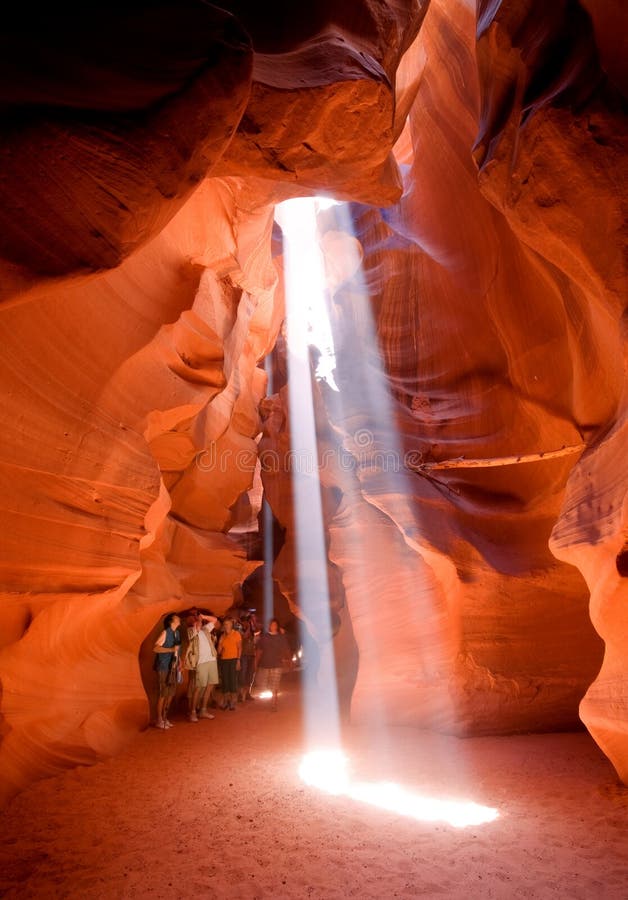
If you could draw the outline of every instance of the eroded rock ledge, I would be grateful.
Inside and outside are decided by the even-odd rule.
[[[470,4],[459,0],[290,5],[171,3],[105,11],[99,31],[61,12],[37,23],[13,13],[4,38],[1,265],[2,501],[1,586],[2,796],[9,796],[31,780],[117,752],[148,718],[138,661],[140,645],[176,596],[181,607],[203,600],[221,613],[258,560],[242,536],[256,529],[262,488],[254,469],[260,445],[284,448],[288,439],[285,387],[260,406],[268,385],[260,363],[275,347],[284,317],[280,260],[272,261],[273,204],[284,197],[321,191],[352,200],[349,220],[331,211],[320,222],[332,300],[340,321],[337,377],[343,405],[316,387],[320,447],[354,455],[351,479],[331,466],[322,473],[331,591],[343,696],[356,720],[370,717],[376,695],[389,721],[465,734],[574,727],[581,696],[583,719],[624,780],[628,780],[625,570],[617,562],[626,548],[626,207],[625,57],[618,42],[627,14],[610,0],[545,4],[536,1]],[[395,446],[431,462],[459,457],[494,458],[585,444],[584,453],[508,468],[453,469],[436,482],[404,469],[388,480],[354,439],[368,430],[375,450]],[[287,537],[274,574],[298,614],[289,478],[276,471],[263,486]],[[374,382],[392,411],[385,419],[373,406],[358,305],[366,301],[372,311],[383,362]],[[372,642],[375,625],[391,642]],[[363,269],[346,265],[357,249]]]

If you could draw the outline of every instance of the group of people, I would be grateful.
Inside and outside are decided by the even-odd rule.
[[[271,709],[276,710],[281,677],[292,661],[292,651],[285,633],[276,618],[271,619],[265,632],[259,626],[254,615],[228,616],[222,619],[194,608],[181,615],[173,612],[165,616],[162,630],[154,645],[154,666],[157,676],[158,696],[155,726],[160,729],[172,728],[168,713],[178,685],[187,677],[188,718],[190,722],[215,718],[209,710],[218,706],[224,710],[236,711],[236,703],[253,699],[253,686],[261,693],[271,692]],[[219,704],[213,693],[218,687],[222,699]]]

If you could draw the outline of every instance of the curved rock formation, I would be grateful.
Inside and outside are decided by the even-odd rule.
[[[377,1],[352,6],[360,20],[335,23],[321,6],[328,38],[320,45],[317,14],[280,47],[265,46],[248,6],[235,16],[213,5],[191,2],[107,10],[97,32],[82,15],[14,13],[7,23],[3,52],[5,125],[2,158],[2,327],[3,443],[0,467],[3,483],[2,576],[2,797],[63,766],[91,762],[118,749],[129,734],[146,723],[147,707],[136,659],[141,642],[167,610],[203,600],[219,612],[227,608],[252,567],[240,534],[255,513],[245,498],[254,479],[259,406],[266,378],[256,363],[270,351],[284,316],[270,255],[273,200],[296,190],[343,188],[349,168],[358,196],[387,196],[399,187],[392,161],[394,68],[418,29],[421,8]],[[352,115],[355,132],[321,155],[310,178],[292,177],[293,186],[275,186],[285,171],[278,147],[252,165],[230,163],[226,152],[237,127],[246,136],[254,118],[263,143],[274,126],[274,109],[289,96],[312,115],[306,127],[290,131],[280,148],[292,159],[305,138],[324,145],[324,109],[333,97],[337,114]],[[223,157],[222,172],[252,172],[261,178],[202,181]],[[313,57],[323,59],[337,46],[333,64],[308,70]]]
[[[94,760],[120,746],[128,734],[146,721],[146,706],[137,664],[139,644],[161,614],[204,598],[220,609],[231,605],[233,587],[248,574],[246,553],[236,540],[225,534],[232,522],[230,507],[252,481],[252,466],[240,466],[240,457],[255,458],[256,406],[264,392],[264,378],[256,363],[270,345],[280,320],[273,306],[271,257],[248,252],[241,266],[234,223],[240,221],[242,245],[270,230],[272,211],[253,216],[238,210],[237,185],[206,182],[161,234],[132,257],[128,264],[89,283],[52,290],[39,302],[16,305],[2,314],[5,453],[0,468],[4,484],[3,611],[13,623],[12,633],[5,629],[2,668],[4,737],[2,745],[4,788],[8,792],[58,766]],[[207,458],[207,447],[217,448],[213,464]]]
[[[139,649],[168,609],[203,603],[222,613],[260,560],[251,531],[260,506],[259,450],[289,451],[288,385],[277,383],[269,400],[261,361],[274,348],[284,320],[284,297],[272,256],[274,202],[319,191],[352,200],[349,216],[336,207],[319,216],[336,336],[338,394],[314,384],[332,626],[342,697],[356,719],[378,718],[465,734],[574,727],[578,703],[597,674],[605,641],[603,666],[581,706],[582,717],[623,778],[628,781],[625,627],[626,482],[626,258],[625,10],[615,0],[562,0],[549,8],[538,0],[400,2],[232,4],[228,8],[188,0],[105,11],[99,31],[60,11],[35,21],[30,10],[9,16],[0,61],[4,118],[0,215],[2,439],[1,635],[2,797],[39,777],[116,752],[148,720]],[[287,535],[273,573],[295,612],[304,614],[295,564],[293,489],[287,470],[262,471],[266,496]]]
[[[248,99],[253,54],[248,36],[230,15],[208,4],[186,2],[161,5],[155,9],[108,11],[99,30],[86,12],[44,14],[43,19],[18,21],[4,36],[9,56],[4,60],[16,89],[3,98],[7,108],[1,155],[0,258],[11,265],[3,291],[46,277],[115,267],[137,247],[160,231],[228,147]],[[34,56],[37,60],[35,71],[30,68]]]
[[[329,557],[339,567],[360,659],[351,707],[354,718],[382,718],[465,733],[565,728],[576,725],[578,701],[600,666],[600,645],[588,622],[586,587],[576,569],[556,562],[547,545],[559,513],[566,481],[584,448],[614,417],[623,374],[614,354],[603,360],[601,348],[618,346],[618,328],[611,318],[596,320],[591,296],[576,283],[577,268],[560,267],[546,243],[544,256],[521,235],[489,189],[494,171],[486,161],[480,184],[493,203],[482,195],[471,153],[480,113],[481,84],[475,76],[475,21],[462,4],[432,2],[420,36],[425,64],[398,156],[405,171],[406,191],[398,206],[384,212],[354,206],[350,218],[330,209],[321,224],[333,304],[339,397],[326,390],[327,415],[353,461],[353,472],[327,470],[320,476],[337,489],[335,506],[327,518],[330,534]],[[289,536],[293,527],[290,494],[267,485],[267,495]],[[585,385],[584,372],[605,367],[609,390],[593,395]],[[286,425],[266,436],[285,459]],[[588,343],[579,343],[584,318],[591,315]],[[274,565],[278,579],[287,582],[282,558]],[[598,175],[597,188],[608,195],[611,184]],[[319,422],[319,454],[329,441]],[[569,141],[549,145],[570,154]],[[611,284],[613,271],[604,271],[601,283]],[[373,701],[380,691],[386,699],[382,709]]]
[[[628,484],[623,459],[626,453],[626,301],[628,282],[626,243],[628,160],[626,29],[628,13],[612,2],[584,2],[593,22],[576,4],[558,3],[553,16],[539,30],[539,4],[519,3],[517,15],[485,5],[478,43],[484,110],[489,110],[482,133],[483,159],[480,182],[484,193],[502,210],[515,235],[543,261],[564,297],[571,363],[571,416],[588,447],[570,475],[563,507],[551,536],[552,553],[581,569],[591,593],[591,620],[606,644],[603,666],[581,705],[582,718],[625,782],[628,777],[628,732],[623,601],[628,595],[617,561],[627,538],[626,501]],[[533,30],[536,39],[532,52],[523,40]],[[500,81],[488,73],[499,69]]]

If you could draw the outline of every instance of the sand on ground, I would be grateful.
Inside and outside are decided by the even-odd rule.
[[[587,733],[460,739],[396,727],[384,735],[371,728],[347,727],[342,742],[349,761],[353,787],[335,795],[303,782],[298,771],[305,752],[298,683],[288,678],[277,713],[262,699],[192,724],[179,712],[170,731],[146,730],[120,756],[89,768],[78,768],[31,786],[5,808],[1,824],[0,895],[9,898],[320,898],[566,898],[628,898],[628,790],[619,784],[613,769]],[[492,821],[452,825],[451,810],[473,816],[497,811]],[[375,784],[379,801],[392,808],[382,809],[363,795]],[[452,807],[443,803],[456,800],[477,806]],[[437,801],[436,809],[425,804],[426,797]]]

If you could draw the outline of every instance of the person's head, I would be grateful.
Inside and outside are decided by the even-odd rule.
[[[180,625],[180,617],[175,613],[170,613],[165,616],[163,623],[164,629],[172,628],[170,629],[174,630]]]
[[[270,634],[278,634],[280,630],[279,622],[277,618],[273,618],[269,621],[268,630]]]
[[[233,618],[228,617],[223,620],[222,627],[226,634],[231,632],[233,628]]]

